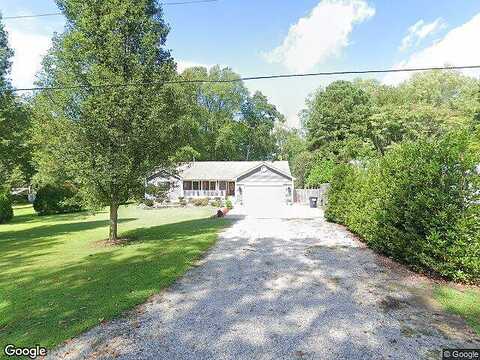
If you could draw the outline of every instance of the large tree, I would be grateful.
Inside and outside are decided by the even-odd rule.
[[[54,38],[54,44],[44,63],[40,85],[55,87],[60,90],[45,90],[39,93],[35,100],[36,133],[35,142],[39,146],[35,158],[41,172],[49,174],[48,164],[56,164],[54,170],[67,176],[78,185],[85,201],[92,205],[110,206],[110,225],[109,240],[117,240],[118,207],[133,197],[142,189],[145,176],[154,168],[171,168],[179,130],[177,121],[181,116],[182,107],[176,101],[178,88],[163,83],[175,76],[175,66],[170,54],[164,47],[169,28],[164,22],[161,9],[155,0],[113,0],[109,1],[57,0],[57,4],[67,19],[66,31],[61,35]]]
[[[181,75],[184,80],[208,80],[208,82],[182,84],[185,106],[189,110],[190,116],[183,118],[182,123],[185,144],[191,145],[199,154],[201,160],[259,160],[272,159],[277,151],[277,144],[274,129],[276,124],[284,123],[284,118],[261,92],[255,92],[252,96],[242,81],[238,81],[239,75],[228,68],[215,66],[208,70],[203,67],[197,67],[186,69]]]
[[[32,167],[30,163],[30,148],[28,144],[28,133],[30,125],[28,109],[22,101],[14,95],[9,77],[11,68],[11,59],[13,55],[13,51],[8,44],[8,37],[3,25],[0,14],[0,186],[6,185],[7,187],[23,185],[30,177],[32,172]]]
[[[371,113],[371,99],[366,92],[347,81],[335,81],[325,88],[317,90],[307,101],[307,108],[301,112],[302,121],[306,128],[307,134],[307,139],[310,150],[318,150],[334,154],[340,158],[347,160],[361,155],[372,150],[373,146],[369,137],[369,120]]]

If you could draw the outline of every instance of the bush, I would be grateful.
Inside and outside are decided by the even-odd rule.
[[[321,160],[313,166],[309,173],[305,183],[306,186],[311,188],[313,187],[317,187],[323,184],[328,183],[331,181],[335,167],[335,162],[331,160]]]
[[[211,206],[217,208],[223,207],[222,206],[222,202],[218,200],[212,200],[210,203]]]
[[[154,201],[151,199],[145,199],[143,202],[145,206],[149,207],[153,207],[154,205]]]
[[[187,205],[187,202],[184,197],[180,197],[178,198],[179,204],[179,205],[183,207]]]
[[[351,230],[363,238],[369,246],[402,262],[411,265],[414,269],[438,274],[453,280],[477,283],[480,279],[480,178],[474,170],[479,161],[478,154],[470,148],[468,134],[450,134],[438,139],[428,139],[405,143],[387,152],[383,158],[373,162],[365,169],[344,165],[335,169],[331,185],[326,213],[326,219],[344,224]]]
[[[41,188],[37,192],[33,206],[38,215],[48,215],[62,213],[68,213],[81,211],[82,207],[77,197],[78,191],[71,183],[66,183],[63,185],[47,185]]]
[[[209,199],[207,198],[196,198],[192,200],[192,203],[196,206],[208,206],[209,204]]]
[[[225,205],[229,210],[233,209],[233,205],[230,199],[227,199],[225,203]]]
[[[12,201],[8,192],[4,191],[0,191],[0,224],[6,223],[6,222],[10,221],[13,217],[13,212]]]

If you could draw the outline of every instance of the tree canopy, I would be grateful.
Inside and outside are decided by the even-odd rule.
[[[33,171],[31,164],[30,149],[28,141],[29,137],[30,120],[27,105],[13,94],[9,77],[11,68],[11,60],[13,55],[13,51],[9,46],[7,33],[4,28],[0,15],[0,187],[22,186],[31,176]]]
[[[177,103],[176,87],[161,84],[175,75],[175,66],[170,54],[164,47],[169,28],[163,20],[162,11],[154,0],[116,0],[105,2],[93,2],[86,6],[81,0],[56,0],[67,20],[65,32],[54,39],[52,48],[44,60],[40,85],[71,87],[65,91],[44,90],[36,96],[34,103],[35,123],[36,162],[39,168],[39,178],[47,178],[52,171],[49,166],[54,163],[54,170],[64,174],[78,186],[85,201],[92,205],[109,206],[111,216],[110,239],[114,241],[117,237],[117,207],[142,191],[145,176],[155,168],[168,168],[172,166],[172,158],[177,148],[178,119],[182,116],[182,105]],[[147,86],[127,86],[132,83],[152,83]]]
[[[189,115],[183,119],[184,144],[190,146],[198,152],[199,156],[198,160],[264,160],[273,159],[277,152],[277,142],[274,130],[276,125],[284,123],[284,116],[268,100],[261,92],[256,92],[252,95],[241,81],[211,83],[207,82],[199,83],[182,84],[181,89],[184,93],[185,103],[189,110]],[[228,68],[214,66],[209,70],[203,67],[195,67],[187,69],[181,74],[182,79],[191,80],[205,79],[210,80],[238,80],[240,76]]]

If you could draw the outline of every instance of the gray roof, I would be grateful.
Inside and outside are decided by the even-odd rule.
[[[288,161],[276,161],[272,162],[266,161],[196,161],[183,165],[179,170],[179,174],[182,179],[193,180],[234,180],[241,175],[264,164],[278,170],[283,173],[291,177],[291,174]]]

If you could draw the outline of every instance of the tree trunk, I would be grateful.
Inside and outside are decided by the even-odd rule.
[[[110,224],[109,237],[109,241],[116,241],[118,238],[117,234],[118,222],[118,205],[114,204],[113,204],[111,205],[110,206]]]

